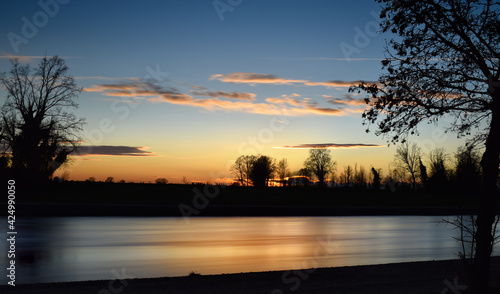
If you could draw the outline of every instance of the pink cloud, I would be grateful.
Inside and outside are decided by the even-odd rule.
[[[227,74],[215,74],[211,76],[212,81],[215,79],[223,82],[240,83],[245,83],[253,85],[258,84],[269,84],[284,85],[288,85],[296,83],[306,83],[306,80],[298,80],[282,78],[276,76],[272,74],[250,73],[238,72]]]

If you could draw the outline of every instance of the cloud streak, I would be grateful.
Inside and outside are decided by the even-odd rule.
[[[79,146],[76,152],[70,155],[75,156],[131,156],[135,157],[140,156],[140,157],[145,156],[155,156],[153,152],[146,151],[147,147],[120,146],[113,146],[104,145],[100,146]]]
[[[256,95],[252,93],[242,92],[232,92],[218,91],[214,92],[208,91],[204,90],[206,91],[191,91],[191,94],[198,96],[215,97],[227,98],[232,99],[241,100],[254,101]]]
[[[274,147],[272,148],[285,149],[303,149],[324,148],[356,148],[377,147],[383,147],[383,145],[372,144],[356,143],[348,143],[350,144],[342,143],[320,143],[316,144],[308,144],[290,145],[286,146]]]
[[[366,103],[364,99],[357,99],[353,97],[354,96],[348,94],[344,94],[343,97],[344,98],[339,98],[331,97],[331,99],[327,99],[326,101],[335,105],[348,105],[355,106],[366,105]]]
[[[211,80],[217,80],[223,82],[233,83],[240,84],[248,84],[252,85],[261,84],[288,85],[292,85],[294,84],[298,85],[313,86],[322,86],[330,88],[333,87],[349,87],[357,85],[363,82],[369,84],[375,83],[378,84],[378,82],[370,81],[363,81],[359,80],[351,81],[347,81],[333,80],[325,82],[313,82],[308,80],[294,79],[282,78],[277,76],[273,74],[251,73],[239,72],[224,74],[215,74],[210,77]]]
[[[42,59],[46,57],[49,58],[51,58],[51,56],[37,56],[19,55],[15,55],[4,51],[0,51],[0,59],[16,59],[21,62],[24,63],[30,63],[34,61],[36,59]],[[76,58],[78,57],[66,56],[59,56],[64,59]]]
[[[250,93],[228,92],[219,91],[217,92],[210,92],[206,90],[194,91],[198,94],[203,94],[209,98],[195,98],[190,95],[181,93],[173,88],[165,88],[155,84],[146,83],[137,81],[127,83],[95,85],[84,90],[87,92],[99,92],[106,96],[117,97],[129,97],[145,101],[156,103],[166,103],[196,107],[211,111],[221,110],[224,111],[235,111],[258,114],[271,115],[304,116],[302,115],[329,115],[340,116],[354,113],[352,110],[323,107],[318,106],[317,102],[313,102],[308,98],[300,98],[300,94],[283,95],[277,98],[268,98],[263,102],[255,102],[255,94]]]
[[[297,83],[306,83],[306,80],[298,80],[282,78],[272,74],[253,73],[235,72],[236,73],[222,74],[214,74],[209,78],[213,80],[218,80],[223,82],[227,82],[240,84],[244,83],[252,85],[259,84],[289,85]]]
[[[359,80],[355,81],[349,81],[331,80],[333,81],[321,82],[306,82],[305,85],[310,86],[315,86],[334,87],[349,87],[357,85],[363,82]],[[375,83],[373,82],[365,82],[368,83]]]

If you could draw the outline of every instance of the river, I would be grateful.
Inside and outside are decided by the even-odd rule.
[[[70,217],[24,218],[16,221],[16,283],[28,283],[112,279],[119,275],[139,278],[188,275],[191,271],[202,274],[213,274],[295,269],[317,267],[329,267],[457,258],[459,243],[452,238],[458,236],[458,231],[439,222],[445,217],[427,216],[353,216],[349,217],[209,217],[191,218],[188,223],[184,218],[162,217]],[[0,260],[2,265],[7,265],[7,249],[6,236],[0,244]],[[1,280],[4,285],[7,281],[5,273]]]

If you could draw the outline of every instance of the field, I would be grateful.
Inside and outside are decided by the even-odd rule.
[[[257,188],[251,187],[196,185],[116,183],[88,182],[65,182],[61,183],[52,183],[43,190],[20,191],[18,195],[18,214],[23,215],[148,215],[163,216],[228,216],[333,215],[449,215],[471,213],[478,207],[477,196],[452,193],[439,194],[400,188],[395,191],[352,188],[282,187]]]

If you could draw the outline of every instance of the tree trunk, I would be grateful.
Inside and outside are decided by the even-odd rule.
[[[472,266],[471,281],[468,293],[488,293],[489,283],[490,261],[490,257],[493,247],[493,240],[492,227],[495,219],[496,211],[496,198],[498,197],[497,186],[497,180],[499,172],[500,140],[500,90],[497,90],[493,95],[493,105],[490,129],[485,146],[486,148],[481,161],[481,165],[483,170],[483,190],[481,197],[480,209],[477,220],[477,231],[475,236],[476,246],[475,254]]]

